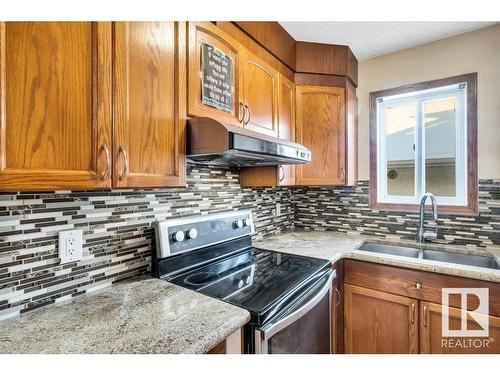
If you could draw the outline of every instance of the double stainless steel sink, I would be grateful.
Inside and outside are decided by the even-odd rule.
[[[379,253],[412,258],[419,259],[423,259],[441,262],[458,264],[485,268],[492,269],[500,269],[500,265],[494,257],[490,256],[482,256],[454,253],[431,249],[420,249],[416,247],[387,244],[366,241],[356,249],[364,251]]]

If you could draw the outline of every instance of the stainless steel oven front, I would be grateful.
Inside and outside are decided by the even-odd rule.
[[[293,302],[274,318],[261,327],[253,327],[254,353],[259,354],[331,354],[332,334],[332,283],[336,275],[335,270],[330,270],[310,288],[307,293]]]

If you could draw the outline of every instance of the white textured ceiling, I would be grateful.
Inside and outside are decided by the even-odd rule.
[[[413,47],[458,34],[489,26],[496,22],[279,22],[295,40],[331,44],[348,45],[360,61],[404,49]]]

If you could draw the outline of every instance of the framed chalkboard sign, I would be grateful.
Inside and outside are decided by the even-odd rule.
[[[201,43],[201,65],[202,103],[208,105],[215,107],[226,112],[233,112],[233,88],[232,84],[233,80],[233,62],[231,58],[213,46],[206,43]]]

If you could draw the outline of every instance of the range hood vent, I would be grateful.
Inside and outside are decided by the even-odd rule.
[[[239,167],[268,166],[294,164],[303,164],[311,161],[311,152],[302,145],[292,142],[265,135],[236,126],[222,123],[212,118],[199,117],[188,120],[187,127],[187,158],[196,163],[221,166],[235,166]]]

